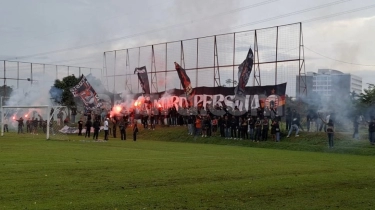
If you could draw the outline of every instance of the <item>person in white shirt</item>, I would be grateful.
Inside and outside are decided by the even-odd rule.
[[[104,134],[104,140],[107,140],[108,142],[108,135],[109,127],[108,120],[110,119],[106,118],[104,122],[104,132],[105,136]]]

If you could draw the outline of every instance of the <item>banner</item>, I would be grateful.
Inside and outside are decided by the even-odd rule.
[[[154,107],[161,107],[166,109],[174,107],[178,110],[180,108],[191,107],[195,108],[200,107],[204,108],[205,110],[214,108],[215,107],[223,107],[233,109],[237,109],[244,112],[251,112],[253,116],[259,108],[268,115],[268,113],[277,113],[278,116],[284,116],[284,111],[285,101],[286,83],[282,83],[284,84],[265,86],[245,87],[244,90],[243,100],[234,99],[237,97],[233,94],[235,89],[234,87],[198,87],[194,88],[194,96],[190,97],[186,97],[185,90],[177,89],[172,89],[167,91],[151,94],[152,98],[157,98],[152,101]],[[136,100],[142,94],[136,94],[133,100]]]
[[[134,74],[137,73],[140,84],[144,94],[146,95],[146,97],[150,95],[150,87],[148,77],[147,71],[145,66],[139,68],[135,68]]]
[[[238,84],[234,91],[235,95],[235,99],[242,100],[246,99],[245,98],[245,88],[247,84],[252,70],[253,62],[253,52],[251,48],[250,48],[247,55],[245,60],[239,65],[238,70]]]
[[[80,97],[84,104],[86,109],[89,110],[99,108],[103,105],[101,104],[103,103],[99,102],[99,98],[97,94],[84,75],[82,75],[82,79],[81,80],[77,85],[70,89],[70,90],[74,97]]]
[[[183,88],[187,96],[190,96],[192,94],[193,88],[192,88],[190,79],[186,73],[185,69],[184,69],[176,62],[174,62],[175,66],[175,68],[177,72]]]
[[[65,126],[60,129],[59,132],[66,134],[78,134],[79,132],[78,127],[70,127],[65,125]],[[86,133],[86,129],[85,126],[82,130],[82,134],[85,134]],[[93,127],[90,129],[90,133],[94,133],[94,129]],[[104,126],[101,126],[99,130],[100,131],[104,130]]]

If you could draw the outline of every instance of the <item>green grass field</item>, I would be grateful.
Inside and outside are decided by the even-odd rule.
[[[129,133],[127,141],[112,138],[107,142],[82,141],[82,137],[70,136],[70,141],[47,141],[41,136],[26,134],[21,135],[6,133],[0,140],[1,179],[0,198],[0,209],[375,209],[375,168],[374,163],[375,147],[370,145],[366,139],[352,140],[349,134],[336,134],[334,149],[328,149],[325,134],[304,133],[298,138],[289,138],[277,143],[271,141],[256,143],[245,141],[237,141],[218,138],[194,138],[186,135],[185,128],[179,127],[157,129],[153,131],[141,129],[138,142],[131,141]]]

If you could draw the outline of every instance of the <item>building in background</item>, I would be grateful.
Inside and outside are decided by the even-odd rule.
[[[362,78],[351,74],[344,73],[340,71],[331,69],[319,69],[317,73],[313,72],[307,72],[305,77],[306,87],[306,96],[299,96],[304,98],[308,101],[316,101],[318,100],[322,102],[327,101],[333,98],[339,98],[349,96],[353,91],[357,94],[362,93]],[[296,96],[298,97],[299,89],[298,91],[299,83],[298,77],[297,75]]]

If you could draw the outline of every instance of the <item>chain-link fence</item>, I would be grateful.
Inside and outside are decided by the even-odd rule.
[[[82,67],[59,65],[46,64],[14,61],[10,61],[2,60],[0,63],[0,95],[4,97],[9,96],[11,89],[13,90],[32,86],[34,84],[52,84],[57,79],[62,79],[67,76],[72,75],[78,77],[83,74],[86,75],[91,74],[96,77],[101,79],[102,75],[102,69],[94,68]]]

